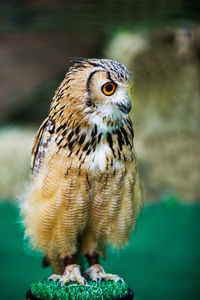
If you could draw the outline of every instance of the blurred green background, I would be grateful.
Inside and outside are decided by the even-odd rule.
[[[19,212],[17,208],[19,195],[23,193],[29,179],[30,154],[37,128],[48,113],[49,105],[55,90],[63,78],[70,64],[70,57],[90,57],[115,59],[126,65],[133,73],[134,79],[132,116],[135,130],[135,143],[145,200],[144,210],[139,220],[136,232],[132,236],[129,246],[118,254],[108,250],[107,260],[104,265],[107,271],[117,273],[126,279],[134,290],[138,300],[175,299],[200,299],[199,290],[200,244],[199,240],[200,222],[200,73],[200,5],[197,1],[143,0],[64,1],[42,0],[0,0],[0,7],[0,137],[0,227],[2,239],[0,249],[0,299],[22,299],[31,282],[49,275],[51,269],[41,269],[41,255],[29,252],[23,241],[23,231],[20,225]]]

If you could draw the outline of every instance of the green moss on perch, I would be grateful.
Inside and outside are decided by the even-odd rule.
[[[53,281],[41,280],[31,284],[31,289],[27,293],[27,299],[31,299],[36,300],[36,299],[55,300],[66,300],[70,299],[77,300],[84,300],[101,299],[105,300],[112,299],[133,299],[134,295],[132,291],[128,288],[128,284],[120,281],[116,282],[112,281],[103,281],[99,283],[93,282],[95,281],[88,280],[88,284],[84,286],[80,285],[75,282],[71,282],[63,287],[60,287],[59,281]]]

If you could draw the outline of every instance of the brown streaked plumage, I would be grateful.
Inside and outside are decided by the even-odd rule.
[[[100,59],[76,59],[56,92],[51,105],[49,114],[39,129],[32,152],[32,181],[29,195],[22,209],[26,231],[26,236],[30,237],[33,247],[42,250],[49,260],[55,273],[60,274],[50,276],[53,280],[60,278],[62,285],[74,278],[81,283],[85,283],[75,262],[74,257],[80,252],[87,256],[92,265],[85,273],[94,280],[99,280],[103,278],[118,280],[119,276],[105,273],[103,269],[98,263],[98,256],[103,254],[107,243],[117,249],[128,242],[131,229],[135,227],[136,217],[142,206],[142,197],[135,157],[133,141],[134,134],[131,121],[128,115],[131,108],[131,101],[128,95],[128,90],[132,81],[131,73],[122,65],[115,61]]]

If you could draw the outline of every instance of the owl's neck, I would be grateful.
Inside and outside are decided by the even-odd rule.
[[[109,108],[107,109],[97,109],[92,107],[77,105],[72,106],[64,105],[62,107],[60,102],[56,107],[50,110],[49,116],[52,121],[56,123],[56,127],[62,127],[65,129],[67,128],[73,130],[78,127],[83,129],[86,131],[90,131],[96,124],[98,131],[103,133],[110,132],[118,128],[123,126],[129,116],[124,114],[118,109]]]
[[[49,118],[50,124],[49,128],[47,129],[54,137],[55,142],[60,149],[64,149],[69,156],[75,156],[80,155],[79,159],[83,162],[87,157],[93,153],[96,153],[96,150],[102,145],[103,148],[99,148],[103,151],[104,145],[108,144],[111,150],[115,152],[113,146],[114,140],[118,144],[121,151],[122,145],[130,145],[132,148],[132,142],[134,134],[132,127],[132,124],[128,117],[121,119],[121,122],[110,123],[107,119],[102,120],[101,116],[97,115],[89,116],[88,119],[84,118],[80,119],[76,118],[72,114],[66,119],[62,117],[58,123],[58,120]],[[112,139],[113,135],[116,139]]]
[[[90,126],[94,126],[94,124],[96,124],[100,132],[104,133],[105,132],[110,132],[122,126],[123,126],[124,123],[127,117],[128,116],[122,116],[118,115],[117,117],[110,117],[110,115],[104,115],[94,112],[88,118],[88,122],[92,125]]]

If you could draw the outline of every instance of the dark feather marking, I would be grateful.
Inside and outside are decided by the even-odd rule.
[[[63,110],[65,107],[65,105],[64,105],[60,107],[59,110]]]
[[[97,135],[97,125],[95,124],[92,130],[91,136],[93,137]]]
[[[63,116],[64,111],[62,109],[59,114],[61,116]]]
[[[80,148],[76,151],[76,154],[77,156],[80,150]]]
[[[71,119],[74,113],[73,111],[69,116],[68,120],[69,119]]]
[[[86,174],[86,179],[89,186],[90,189],[91,187],[91,185],[89,179],[88,174]]]
[[[66,84],[67,84],[71,81],[75,79],[74,78],[70,78],[66,80],[65,83]]]
[[[83,62],[87,62],[88,60],[88,59],[80,57],[71,57],[71,62],[74,64],[82,64]]]
[[[91,80],[95,73],[99,72],[101,70],[94,70],[93,73],[92,71],[88,77],[87,82],[87,93],[88,91],[87,104],[88,106],[92,106],[95,107],[95,105],[93,101],[92,101],[90,88],[90,84]]]
[[[74,133],[73,129],[69,134],[67,138],[68,142],[70,141],[74,134]]]
[[[69,130],[69,128],[65,129],[62,133],[63,136],[67,136],[66,135]]]
[[[53,108],[54,109],[58,108],[57,107],[60,103],[59,102],[57,103],[56,104]]]
[[[112,137],[110,132],[108,132],[107,135],[107,140],[108,142],[110,147],[112,148],[113,146],[113,142]]]
[[[69,158],[73,152],[71,151],[68,156]]]
[[[86,157],[81,161],[82,165],[85,161]]]
[[[134,138],[134,131],[132,127],[129,127],[129,128],[132,138]]]
[[[105,189],[108,183],[109,174],[107,174],[105,179],[105,183],[103,185],[101,190],[104,191],[105,191]]]
[[[127,125],[131,134],[132,138],[134,138],[134,130],[133,129],[131,120],[127,119]]]
[[[61,124],[56,130],[56,134],[57,133],[62,129],[65,129],[66,127],[66,123],[63,123],[65,124]]]
[[[83,150],[83,151],[87,151],[88,148],[90,144],[89,140],[84,147]]]
[[[49,126],[50,126],[55,123],[51,122],[53,121],[47,119],[41,129],[40,127],[39,135],[40,137],[37,143],[37,148],[35,152],[34,161],[33,159],[32,171],[34,175],[38,170],[40,166],[42,159],[42,158],[45,154],[45,152],[48,146],[48,142],[49,142],[51,138],[49,136],[46,141],[45,138],[45,131],[47,131]],[[45,139],[45,143],[44,141]]]
[[[126,130],[122,127],[120,129],[126,141],[127,146],[129,143],[129,142]]]
[[[80,126],[77,126],[75,130],[75,134],[78,134],[80,131]]]
[[[57,101],[58,101],[63,97],[64,93],[64,91],[59,91],[59,93],[57,95]]]
[[[55,111],[52,116],[52,118],[54,118],[58,112],[59,111]]]
[[[74,120],[72,124],[73,129],[76,122],[76,120]]]
[[[61,138],[60,139],[57,143],[57,145],[60,145],[63,140],[63,137]]]
[[[126,119],[126,120],[130,127],[132,127],[132,121],[130,119]]]
[[[97,63],[91,62],[89,62],[89,64],[95,67],[100,67],[104,69],[105,69],[102,65]]]
[[[93,146],[93,153],[95,151],[97,143],[96,142]]]
[[[81,65],[80,68],[83,69],[87,69],[87,66]]]
[[[63,146],[63,148],[66,148],[68,146],[68,142],[66,142]]]
[[[69,86],[66,87],[62,90],[65,91],[69,88],[71,87]]]
[[[86,155],[89,155],[91,151],[91,148],[87,150],[89,151],[86,152]]]
[[[47,129],[49,132],[49,133],[53,134],[55,129],[55,125],[54,121],[49,120],[47,124]]]
[[[122,150],[122,146],[124,143],[122,136],[122,135],[119,129],[116,131],[116,133],[118,137],[118,142],[120,149],[121,150]]]
[[[102,135],[102,133],[100,133],[98,137],[98,145],[100,143]]]
[[[118,148],[118,157],[120,161],[121,159],[121,154]]]
[[[75,141],[73,141],[69,143],[68,146],[68,147],[70,151],[73,150],[74,146],[75,142],[74,144]]]
[[[107,139],[109,146],[110,147],[115,158],[116,158],[115,151],[113,148],[113,142],[112,138],[111,133],[108,132],[107,135]]]
[[[80,138],[79,143],[79,144],[83,144],[84,141],[86,137],[86,134],[84,132]]]
[[[96,139],[96,136],[94,136],[93,138],[92,136],[91,145],[93,145]]]

